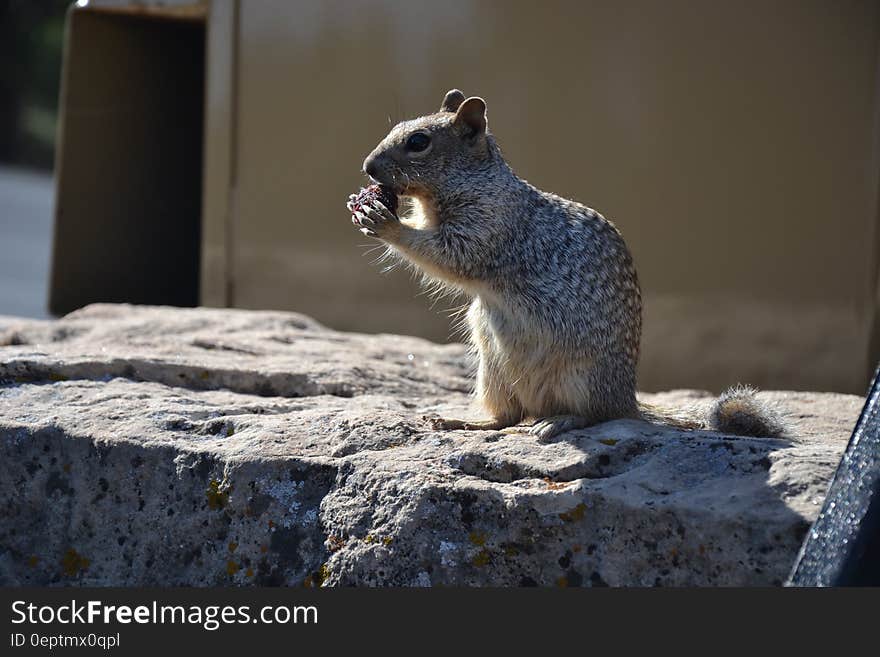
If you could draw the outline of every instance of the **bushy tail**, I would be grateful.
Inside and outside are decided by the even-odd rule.
[[[745,385],[736,385],[724,391],[714,403],[709,414],[709,423],[712,430],[736,435],[760,437],[781,437],[786,434],[786,426],[781,413],[775,405],[760,400],[757,396],[757,388]]]
[[[702,419],[696,410],[670,411],[642,403],[639,406],[642,418],[647,421],[664,424],[687,430],[704,429],[740,436],[778,438],[784,436],[787,430],[782,415],[775,405],[761,400],[757,397],[757,389],[744,385],[736,385],[724,391],[713,404],[706,419]]]

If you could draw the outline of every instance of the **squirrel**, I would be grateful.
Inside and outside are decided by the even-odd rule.
[[[637,402],[636,372],[640,349],[642,298],[633,258],[619,230],[593,208],[540,190],[517,176],[505,160],[494,136],[488,129],[485,100],[450,89],[437,112],[397,124],[363,162],[363,172],[384,189],[411,200],[412,208],[402,219],[378,197],[350,196],[347,206],[359,231],[384,243],[390,253],[412,266],[428,280],[472,298],[466,317],[470,345],[478,360],[475,395],[490,418],[484,421],[433,418],[434,429],[496,430],[517,433],[517,424],[532,421],[527,431],[545,442],[561,433],[614,419],[635,418],[691,429],[706,428],[724,433],[777,438],[786,432],[778,409],[758,399],[754,388],[738,385],[722,393],[705,419],[697,418],[695,412],[673,413]]]

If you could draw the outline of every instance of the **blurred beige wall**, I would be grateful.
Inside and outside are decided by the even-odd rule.
[[[340,329],[411,333],[442,341],[449,337],[448,302],[432,307],[405,271],[382,275],[367,252],[372,243],[352,229],[344,201],[365,182],[359,170],[363,158],[396,121],[435,110],[446,90],[454,86],[487,99],[490,124],[514,169],[537,186],[588,203],[617,223],[633,250],[647,301],[640,385],[646,391],[677,386],[716,389],[740,380],[775,388],[842,390],[863,393],[877,355],[878,171],[878,58],[880,7],[870,0],[808,0],[575,2],[332,0],[309,1],[213,0],[208,11],[201,299],[205,304],[298,310]]]

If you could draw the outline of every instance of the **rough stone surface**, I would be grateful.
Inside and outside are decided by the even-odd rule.
[[[548,445],[524,434],[431,431],[423,414],[476,415],[468,396],[470,380],[464,348],[400,336],[339,333],[295,313],[93,305],[55,322],[0,320],[0,584],[176,585],[777,585],[786,578],[806,529],[815,516],[864,400],[856,396],[797,392],[762,393],[782,404],[795,428],[791,440],[742,439],[708,432],[682,432],[638,421],[617,421],[563,435]],[[662,406],[708,405],[708,393],[677,391],[643,397]]]

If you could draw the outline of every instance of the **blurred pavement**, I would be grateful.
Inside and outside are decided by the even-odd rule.
[[[52,235],[54,196],[53,178],[50,173],[0,166],[0,315],[8,315],[41,318],[48,317],[47,304]]]

